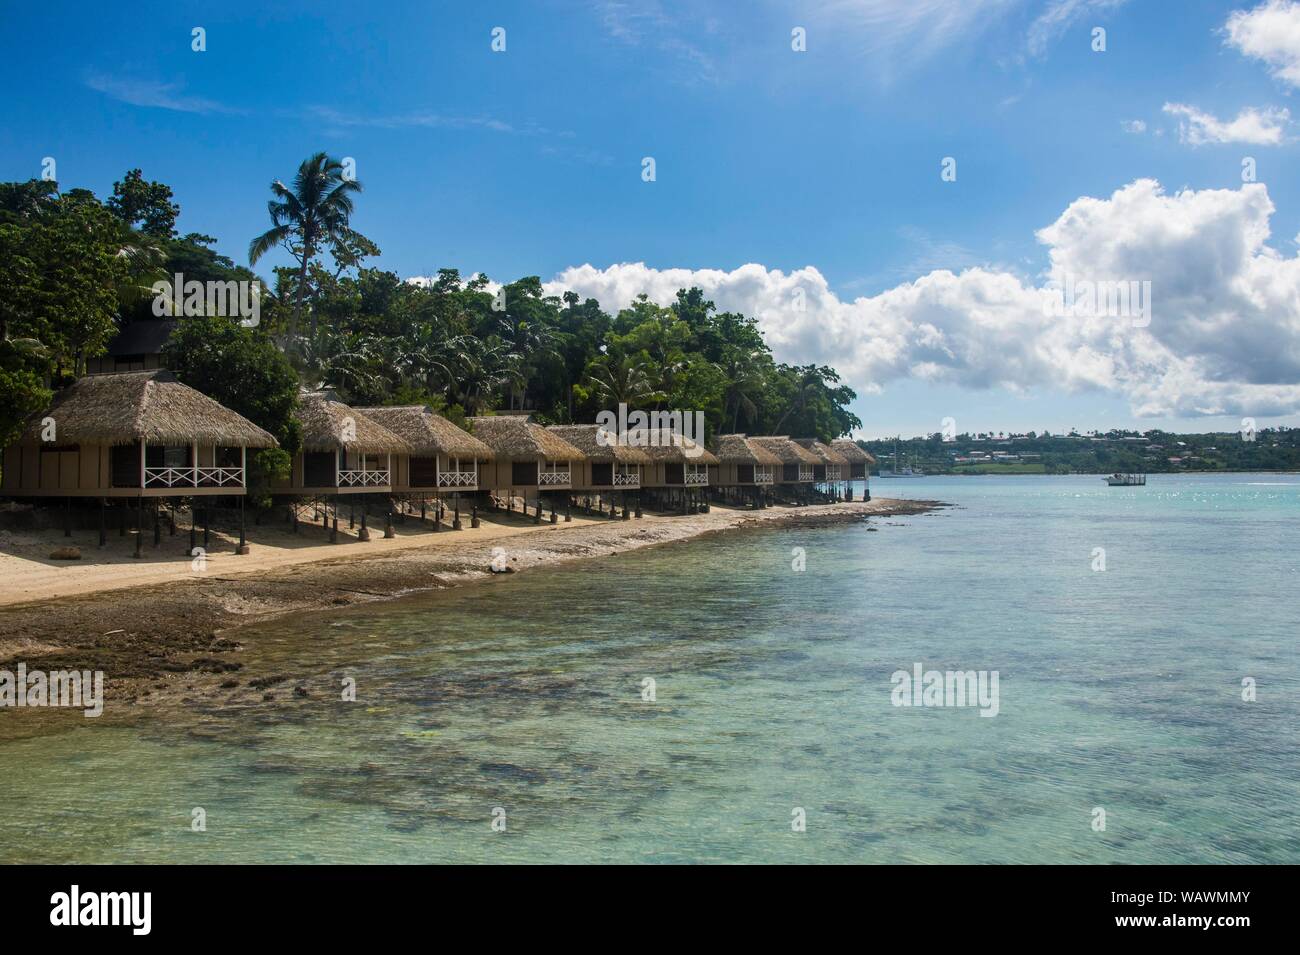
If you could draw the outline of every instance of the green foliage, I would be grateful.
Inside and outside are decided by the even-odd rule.
[[[271,339],[257,329],[245,328],[231,318],[209,316],[182,319],[164,347],[164,364],[183,382],[213,398],[271,433],[286,451],[295,452],[301,444],[300,426],[294,417],[298,391],[298,377],[286,358]]]
[[[58,375],[83,373],[86,358],[98,356],[117,329],[116,320],[121,292],[128,283],[139,260],[126,251],[133,246],[118,222],[86,192],[73,192],[59,199],[38,198],[32,203],[21,197],[18,184],[7,184],[18,188],[8,190],[10,200],[29,211],[26,215],[8,212],[8,221],[0,226],[0,258],[6,265],[0,272],[0,338],[32,338],[47,347],[48,363],[43,369]]]
[[[273,293],[262,296],[261,325],[253,330],[221,318],[184,318],[167,346],[164,361],[185,381],[270,431],[290,450],[299,446],[293,409],[298,382],[338,390],[343,400],[359,404],[424,403],[455,421],[500,409],[531,411],[543,422],[588,421],[623,402],[632,410],[704,411],[708,432],[786,433],[830,439],[861,425],[847,407],[856,397],[829,367],[776,364],[755,320],[736,313],[719,313],[699,288],[680,290],[672,303],[662,307],[643,296],[611,317],[595,299],[547,295],[539,276],[525,276],[499,289],[482,273],[467,279],[448,268],[421,285],[365,263],[381,250],[349,225],[355,197],[361,188],[338,161],[320,152],[304,160],[291,184],[272,183],[271,228],[249,244],[250,266],[277,246],[288,252],[295,264],[274,269]],[[36,351],[14,344],[0,358],[7,411],[0,411],[0,430],[49,398],[36,384],[49,372],[57,378],[79,372],[123,321],[152,319],[149,285],[177,273],[196,281],[253,281],[256,275],[213,250],[208,235],[176,235],[177,208],[170,189],[131,169],[103,205],[86,189],[59,193],[53,182],[0,183],[0,338],[34,342]]]
[[[128,171],[123,181],[114,182],[113,194],[106,202],[107,208],[129,226],[137,228],[144,234],[159,239],[167,239],[174,236],[175,221],[180,212],[179,206],[172,203],[172,190],[162,183],[144,180],[140,168]]]
[[[271,493],[273,482],[290,478],[292,466],[292,455],[282,448],[267,448],[259,450],[248,458],[248,484],[247,488],[248,502],[254,508],[269,508],[272,502]]]
[[[250,267],[274,247],[283,247],[298,263],[297,272],[291,275],[293,306],[288,335],[295,336],[303,309],[309,299],[309,276],[322,251],[331,250],[341,271],[358,263],[364,255],[378,253],[377,247],[351,229],[349,223],[353,207],[352,195],[363,190],[361,183],[348,175],[343,163],[320,151],[302,162],[290,188],[277,179],[270,184],[274,199],[267,204],[273,227],[251,241],[248,251]],[[312,310],[310,337],[315,339],[317,312]]]

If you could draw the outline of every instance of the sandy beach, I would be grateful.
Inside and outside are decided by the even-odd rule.
[[[75,532],[70,541],[60,531],[4,532],[0,554],[0,666],[22,660],[32,669],[88,669],[105,671],[107,701],[144,704],[213,699],[248,680],[240,660],[241,626],[275,617],[481,582],[508,585],[511,574],[490,571],[496,547],[504,550],[504,563],[513,573],[572,560],[593,558],[740,528],[785,525],[818,525],[925,512],[945,505],[931,501],[878,500],[807,507],[776,507],[757,512],[715,506],[710,513],[682,516],[651,515],[626,521],[574,515],[571,523],[537,524],[518,515],[487,514],[478,529],[435,532],[412,517],[396,527],[397,537],[384,540],[381,527],[372,527],[372,541],[360,542],[343,528],[335,545],[321,526],[303,524],[296,536],[283,526],[251,527],[251,554],[236,557],[233,540],[213,533],[206,562],[198,569],[185,555],[189,532],[164,533],[158,549],[147,539],[144,558],[134,559],[130,538],[111,535],[104,551],[97,550],[94,532]],[[83,548],[83,561],[52,561],[46,557],[53,548],[69,543]]]

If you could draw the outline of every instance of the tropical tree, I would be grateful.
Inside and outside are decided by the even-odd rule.
[[[175,222],[180,212],[180,207],[172,202],[173,194],[171,188],[162,183],[144,180],[139,168],[129,171],[123,180],[114,183],[113,194],[105,203],[107,208],[126,224],[155,239],[169,239],[175,235]]]
[[[625,404],[631,408],[659,402],[664,395],[656,389],[652,376],[652,367],[650,363],[633,356],[614,357],[606,355],[594,362],[589,380],[596,398],[611,406]]]
[[[319,151],[301,164],[290,188],[278,179],[269,186],[275,197],[267,206],[273,226],[250,243],[248,254],[251,266],[277,245],[285,248],[298,264],[294,289],[290,337],[296,336],[306,298],[309,270],[324,250],[345,249],[344,258],[361,247],[349,223],[354,208],[352,195],[363,190],[361,182],[345,174],[345,166],[339,161]],[[313,312],[309,337],[315,338],[316,320]]]

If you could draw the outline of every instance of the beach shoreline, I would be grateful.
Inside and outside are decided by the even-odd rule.
[[[0,606],[0,668],[26,663],[28,670],[103,670],[105,678],[106,713],[174,703],[211,703],[292,692],[283,680],[258,686],[269,675],[246,672],[240,656],[247,640],[240,633],[250,625],[280,617],[511,578],[513,573],[747,528],[817,527],[881,517],[921,514],[948,506],[933,500],[877,500],[751,511],[714,506],[708,514],[646,517],[627,521],[575,516],[573,523],[533,525],[531,519],[493,514],[474,531],[432,533],[398,525],[398,538],[384,541],[379,527],[369,543],[310,544],[276,562],[233,556],[196,573],[182,557],[174,559],[162,576],[124,577],[109,574],[101,588],[84,579],[73,592]],[[511,572],[491,573],[493,558]]]

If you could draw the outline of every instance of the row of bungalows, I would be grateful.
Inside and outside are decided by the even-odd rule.
[[[798,499],[803,484],[835,489],[866,477],[872,458],[852,442],[734,434],[717,436],[712,450],[670,429],[635,429],[619,436],[594,424],[545,427],[517,414],[471,417],[467,431],[422,405],[351,408],[328,389],[302,391],[297,411],[302,440],[287,476],[272,483],[271,494],[296,506],[305,499],[336,513],[341,497],[361,504],[366,495],[424,501],[447,495],[459,496],[494,491],[512,507],[517,495],[530,502],[568,503],[579,495],[596,495],[603,506],[634,496],[639,514],[643,498],[663,510],[707,508],[707,493],[763,506],[777,487]],[[278,447],[274,436],[161,369],[87,375],[61,391],[47,411],[32,418],[18,439],[4,449],[0,493],[12,497],[85,498],[125,501],[142,511],[147,498],[243,497],[246,493],[249,450]]]

